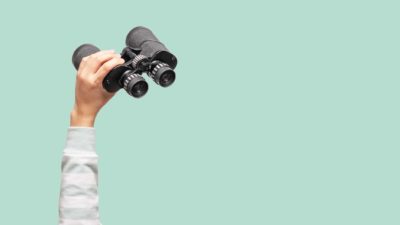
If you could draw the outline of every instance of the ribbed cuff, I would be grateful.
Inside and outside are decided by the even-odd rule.
[[[72,126],[68,128],[68,130],[66,144],[66,146],[64,150],[64,152],[95,152],[95,128],[93,127],[72,127]]]

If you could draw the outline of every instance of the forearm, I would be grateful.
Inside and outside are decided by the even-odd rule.
[[[59,207],[59,225],[88,224],[99,225],[100,223],[98,211],[99,202],[98,193],[98,157],[95,150],[95,129],[92,127],[70,127],[68,130],[68,134],[62,162],[62,174]]]
[[[79,109],[79,108],[75,106],[71,112],[70,115],[70,126],[73,127],[94,127],[95,120],[97,112],[96,114],[92,113],[85,113],[85,110]]]

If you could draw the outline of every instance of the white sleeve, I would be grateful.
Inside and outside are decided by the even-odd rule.
[[[67,136],[66,145],[63,153],[62,162],[61,186],[59,204],[59,225],[101,225],[99,215],[98,179],[98,156],[95,149],[95,128],[91,127],[69,127]]]

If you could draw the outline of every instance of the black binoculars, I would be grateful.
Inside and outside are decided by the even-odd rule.
[[[166,48],[164,44],[159,41],[149,28],[141,27],[134,27],[128,34],[126,38],[126,47],[121,51],[121,56],[125,61],[125,63],[114,68],[106,75],[102,82],[104,89],[110,92],[115,92],[122,88],[126,90],[128,94],[136,98],[144,96],[148,90],[148,84],[141,74],[146,72],[148,76],[152,78],[155,83],[163,87],[169,87],[175,80],[175,74],[174,70],[177,64],[177,58]],[[73,54],[72,59],[75,68],[78,69],[80,63],[83,58],[101,50],[92,44],[83,44],[76,49]]]

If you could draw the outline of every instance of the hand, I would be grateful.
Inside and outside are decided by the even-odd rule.
[[[112,50],[100,51],[82,59],[76,76],[75,99],[75,103],[71,115],[70,126],[80,126],[93,127],[98,112],[116,93],[110,93],[105,90],[102,85],[103,78],[116,66],[124,63],[124,60]]]

